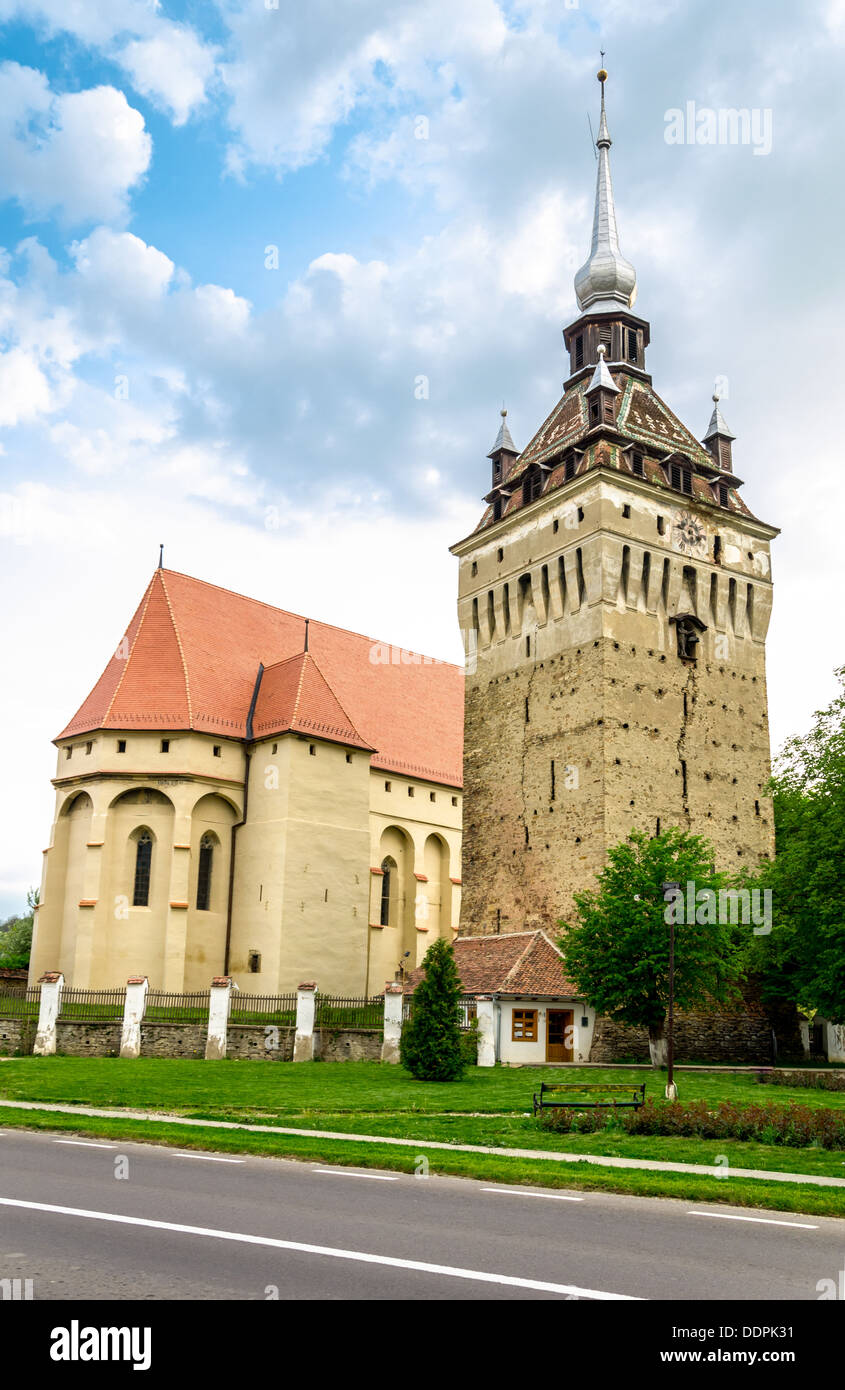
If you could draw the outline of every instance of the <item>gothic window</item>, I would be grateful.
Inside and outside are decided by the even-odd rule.
[[[207,834],[202,837],[200,844],[196,904],[197,910],[210,911],[211,880],[214,845],[213,835]]]
[[[390,906],[392,882],[392,876],[397,867],[395,862],[392,858],[388,857],[383,860],[381,867],[382,871],[382,881],[380,915],[380,926],[390,926]]]
[[[249,973],[261,973],[261,954],[257,952],[250,952],[248,958],[248,967]]]
[[[136,850],[133,895],[133,906],[148,907],[149,899],[152,847],[152,837],[149,831],[144,828],[139,835],[136,842]]]

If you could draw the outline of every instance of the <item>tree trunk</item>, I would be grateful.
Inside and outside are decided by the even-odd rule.
[[[668,1059],[667,1044],[664,1025],[649,1025],[649,1049],[651,1064],[655,1069],[666,1068]]]

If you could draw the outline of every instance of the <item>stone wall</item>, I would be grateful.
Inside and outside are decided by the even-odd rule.
[[[0,1023],[0,1055],[14,1055],[20,1053],[31,1052],[35,1034],[35,1020],[8,1018],[1,1018]],[[26,1046],[27,1035],[29,1039],[29,1047]],[[30,1028],[26,1029],[29,1022]]]
[[[315,1055],[326,1061],[379,1061],[381,1056],[382,1030],[345,1030],[337,1031],[317,1030],[315,1034]]]
[[[56,1050],[59,1054],[78,1057],[97,1056],[115,1056],[119,1055],[122,1026],[120,1022],[81,1022],[63,1021],[59,1018],[56,1028]]]
[[[679,1013],[675,1020],[675,1057],[678,1062],[703,1062],[745,1064],[770,1064],[772,1060],[772,1037],[770,1025],[764,1014],[751,1010],[743,1012]],[[647,1030],[629,1027],[602,1016],[598,1016],[590,1056],[590,1062],[650,1061]]]
[[[295,1028],[279,1028],[256,1025],[234,1025],[230,1023],[227,1032],[227,1056],[234,1059],[247,1060],[292,1061]]]
[[[143,1022],[141,1029],[141,1056],[199,1059],[204,1058],[207,1033],[207,1022],[197,1023],[163,1023]]]

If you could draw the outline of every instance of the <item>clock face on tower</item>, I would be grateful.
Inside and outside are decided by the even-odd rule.
[[[706,545],[706,531],[700,522],[689,512],[683,512],[678,516],[674,530],[674,539],[679,549],[687,554],[701,554]]]

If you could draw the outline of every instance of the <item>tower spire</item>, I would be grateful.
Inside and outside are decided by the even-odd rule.
[[[601,88],[601,113],[597,140],[598,164],[592,239],[590,257],[575,275],[575,287],[579,308],[583,311],[589,308],[598,311],[618,309],[619,305],[629,308],[633,306],[637,290],[635,268],[620,254],[609,155],[611,143],[605,105],[606,70],[602,66],[597,75]]]

